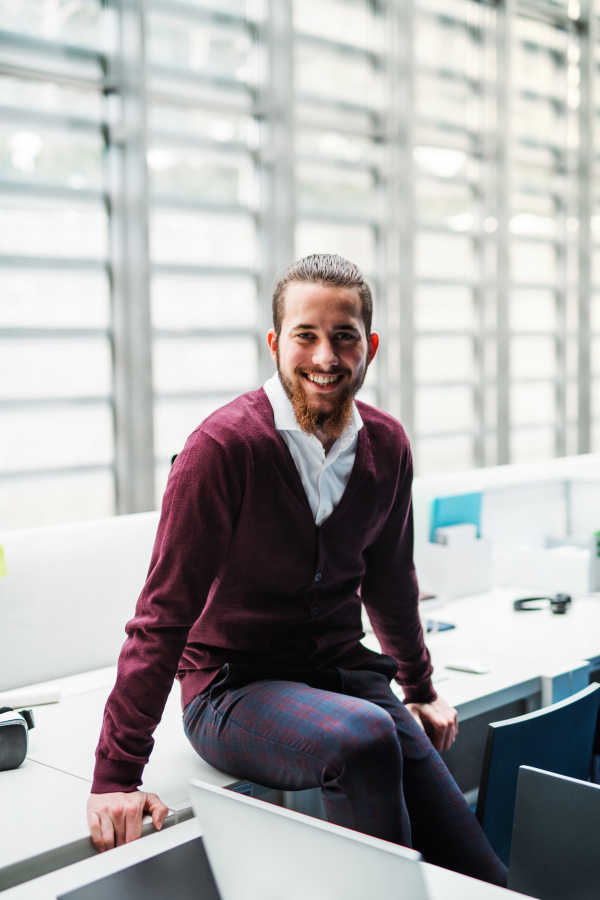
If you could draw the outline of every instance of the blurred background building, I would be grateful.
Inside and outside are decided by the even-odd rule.
[[[417,473],[426,474],[600,450],[600,193],[594,144],[600,121],[598,10],[573,0],[261,0],[0,0],[0,528],[16,528],[151,509],[160,503],[171,459],[204,416],[240,393],[259,386],[273,370],[264,335],[270,323],[270,293],[276,276],[292,259],[314,252],[338,252],[360,265],[376,290],[375,325],[383,335],[382,351],[369,374],[361,397],[400,418],[412,439]]]

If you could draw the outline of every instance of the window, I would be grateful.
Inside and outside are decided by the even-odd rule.
[[[160,501],[172,457],[203,418],[226,401],[261,384],[274,369],[265,341],[274,278],[295,258],[314,252],[337,252],[355,261],[370,279],[375,295],[374,324],[384,338],[360,397],[401,419],[412,441],[417,472],[423,474],[600,449],[600,198],[593,139],[598,132],[598,27],[573,0],[490,4],[468,0],[137,0],[124,7],[115,0],[0,0],[0,528],[11,528],[153,508]]]

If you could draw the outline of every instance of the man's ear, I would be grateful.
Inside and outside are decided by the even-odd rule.
[[[371,363],[375,356],[377,352],[379,345],[380,340],[377,332],[371,332],[369,339],[369,364]]]
[[[275,331],[272,327],[267,334],[267,340],[273,360],[276,362],[277,346],[277,336]]]

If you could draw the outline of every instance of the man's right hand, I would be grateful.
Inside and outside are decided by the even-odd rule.
[[[169,810],[154,793],[147,793],[137,790],[130,793],[119,792],[100,794],[91,794],[87,806],[88,822],[93,843],[97,850],[101,852],[140,838],[142,834],[142,819],[144,814],[151,814],[155,829],[160,830]]]

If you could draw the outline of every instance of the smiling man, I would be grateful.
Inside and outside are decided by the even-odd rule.
[[[157,796],[137,790],[174,677],[181,683],[185,733],[199,755],[217,768],[275,789],[302,790],[319,786],[329,821],[421,851],[428,861],[498,884],[506,884],[506,869],[494,854],[477,821],[437,753],[451,745],[457,732],[456,711],[435,694],[418,611],[418,591],[412,558],[411,455],[405,434],[397,419],[354,399],[377,352],[379,337],[371,328],[373,302],[370,289],[356,266],[337,256],[317,255],[298,261],[285,272],[275,288],[269,344],[278,371],[262,388],[242,396],[209,416],[193,433],[175,463],[169,479],[149,573],[120,657],[117,683],[107,703],[88,814],[93,841],[100,851],[140,836],[142,813],[149,811],[159,826],[168,812]],[[366,608],[384,653],[378,654],[362,645],[361,604]],[[389,686],[395,677],[405,691],[403,704]]]

